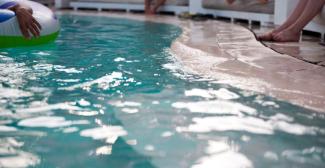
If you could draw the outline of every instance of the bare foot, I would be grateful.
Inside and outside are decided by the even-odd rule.
[[[274,41],[273,37],[277,34],[286,29],[287,28],[283,26],[279,26],[281,27],[278,27],[272,30],[271,31],[258,36],[257,37],[258,40],[261,41]]]
[[[267,33],[257,36],[257,39],[260,41],[272,41],[273,39],[274,30],[272,31],[271,31]]]
[[[236,1],[234,0],[226,0],[226,2],[230,5],[234,3]]]
[[[274,41],[279,42],[299,42],[300,38],[300,31],[293,31],[290,29],[286,29],[276,34],[274,34],[273,39]]]
[[[274,29],[271,31],[258,36],[257,37],[258,40],[261,41],[271,41],[275,40],[272,38],[277,34],[283,30],[279,28],[275,28],[277,29]]]

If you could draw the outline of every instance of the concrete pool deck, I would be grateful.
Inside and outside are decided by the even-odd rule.
[[[188,20],[181,20],[176,17],[166,16],[148,16],[124,13],[88,12],[81,12],[63,11],[63,13],[116,17],[173,24],[182,28],[183,32],[179,38],[175,40],[171,47],[171,52],[184,67],[184,69],[189,70],[193,73],[198,74],[204,77],[215,79],[217,83],[228,84],[241,89],[257,92],[307,108],[320,112],[325,112],[325,67],[309,63],[285,54],[281,54],[265,46],[256,40],[254,34],[249,30],[239,25],[212,20],[201,22],[195,22]]]

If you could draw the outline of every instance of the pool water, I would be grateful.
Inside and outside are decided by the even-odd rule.
[[[170,168],[193,167],[197,168],[220,167],[274,167],[278,168],[297,167],[325,167],[325,115],[318,113],[263,95],[248,91],[238,89],[182,71],[182,67],[169,52],[169,46],[181,33],[181,29],[171,25],[95,16],[63,15],[60,18],[62,25],[62,30],[58,39],[55,43],[29,48],[1,49],[0,57],[0,167],[110,167],[114,168],[133,167],[145,168],[156,167]]]

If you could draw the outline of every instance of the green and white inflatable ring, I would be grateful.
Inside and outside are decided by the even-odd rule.
[[[52,11],[48,8],[36,2],[25,0],[0,0],[0,48],[16,47],[21,46],[30,46],[43,44],[47,43],[56,39],[59,33],[60,27],[59,22]],[[20,30],[18,22],[14,12],[7,9],[9,8],[17,4],[17,3],[21,3],[26,5],[32,8],[33,12],[33,17],[39,22],[42,27],[42,29],[40,33],[40,37],[37,38],[27,39],[24,38]]]

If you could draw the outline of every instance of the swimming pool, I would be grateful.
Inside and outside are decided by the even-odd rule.
[[[32,48],[1,49],[0,66],[0,131],[1,167],[124,167],[268,167],[322,167],[325,163],[325,116],[321,114],[263,95],[219,84],[212,80],[202,78],[183,71],[169,51],[169,45],[182,33],[180,28],[165,24],[95,16],[63,15],[59,17],[62,23],[62,31],[59,38],[55,43]]]

